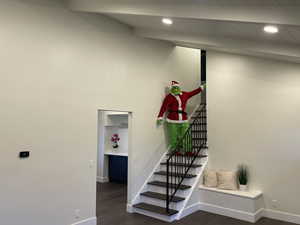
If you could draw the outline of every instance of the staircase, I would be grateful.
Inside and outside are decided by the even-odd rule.
[[[180,139],[175,151],[167,153],[164,155],[153,173],[140,193],[135,202],[139,202],[133,205],[133,211],[142,214],[169,222],[180,219],[183,212],[191,196],[193,191],[197,186],[205,165],[208,159],[207,152],[207,129],[206,108],[206,104],[201,104],[192,116],[190,126],[183,137]]]

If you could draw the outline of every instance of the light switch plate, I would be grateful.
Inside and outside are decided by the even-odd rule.
[[[90,160],[89,163],[89,167],[92,168],[94,167],[95,161],[94,160]]]

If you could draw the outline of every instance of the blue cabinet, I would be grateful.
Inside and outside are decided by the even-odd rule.
[[[109,181],[112,182],[123,183],[127,183],[128,165],[128,157],[124,156],[121,156],[109,155]]]

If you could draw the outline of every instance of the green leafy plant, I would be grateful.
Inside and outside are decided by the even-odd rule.
[[[248,183],[249,176],[248,169],[246,165],[245,165],[242,164],[238,166],[238,171],[237,173],[240,186],[241,185],[247,185]]]

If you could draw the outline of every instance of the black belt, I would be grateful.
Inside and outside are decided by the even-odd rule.
[[[168,111],[172,113],[173,112],[184,114],[188,114],[184,111],[180,110],[173,111],[175,110],[170,110]]]

